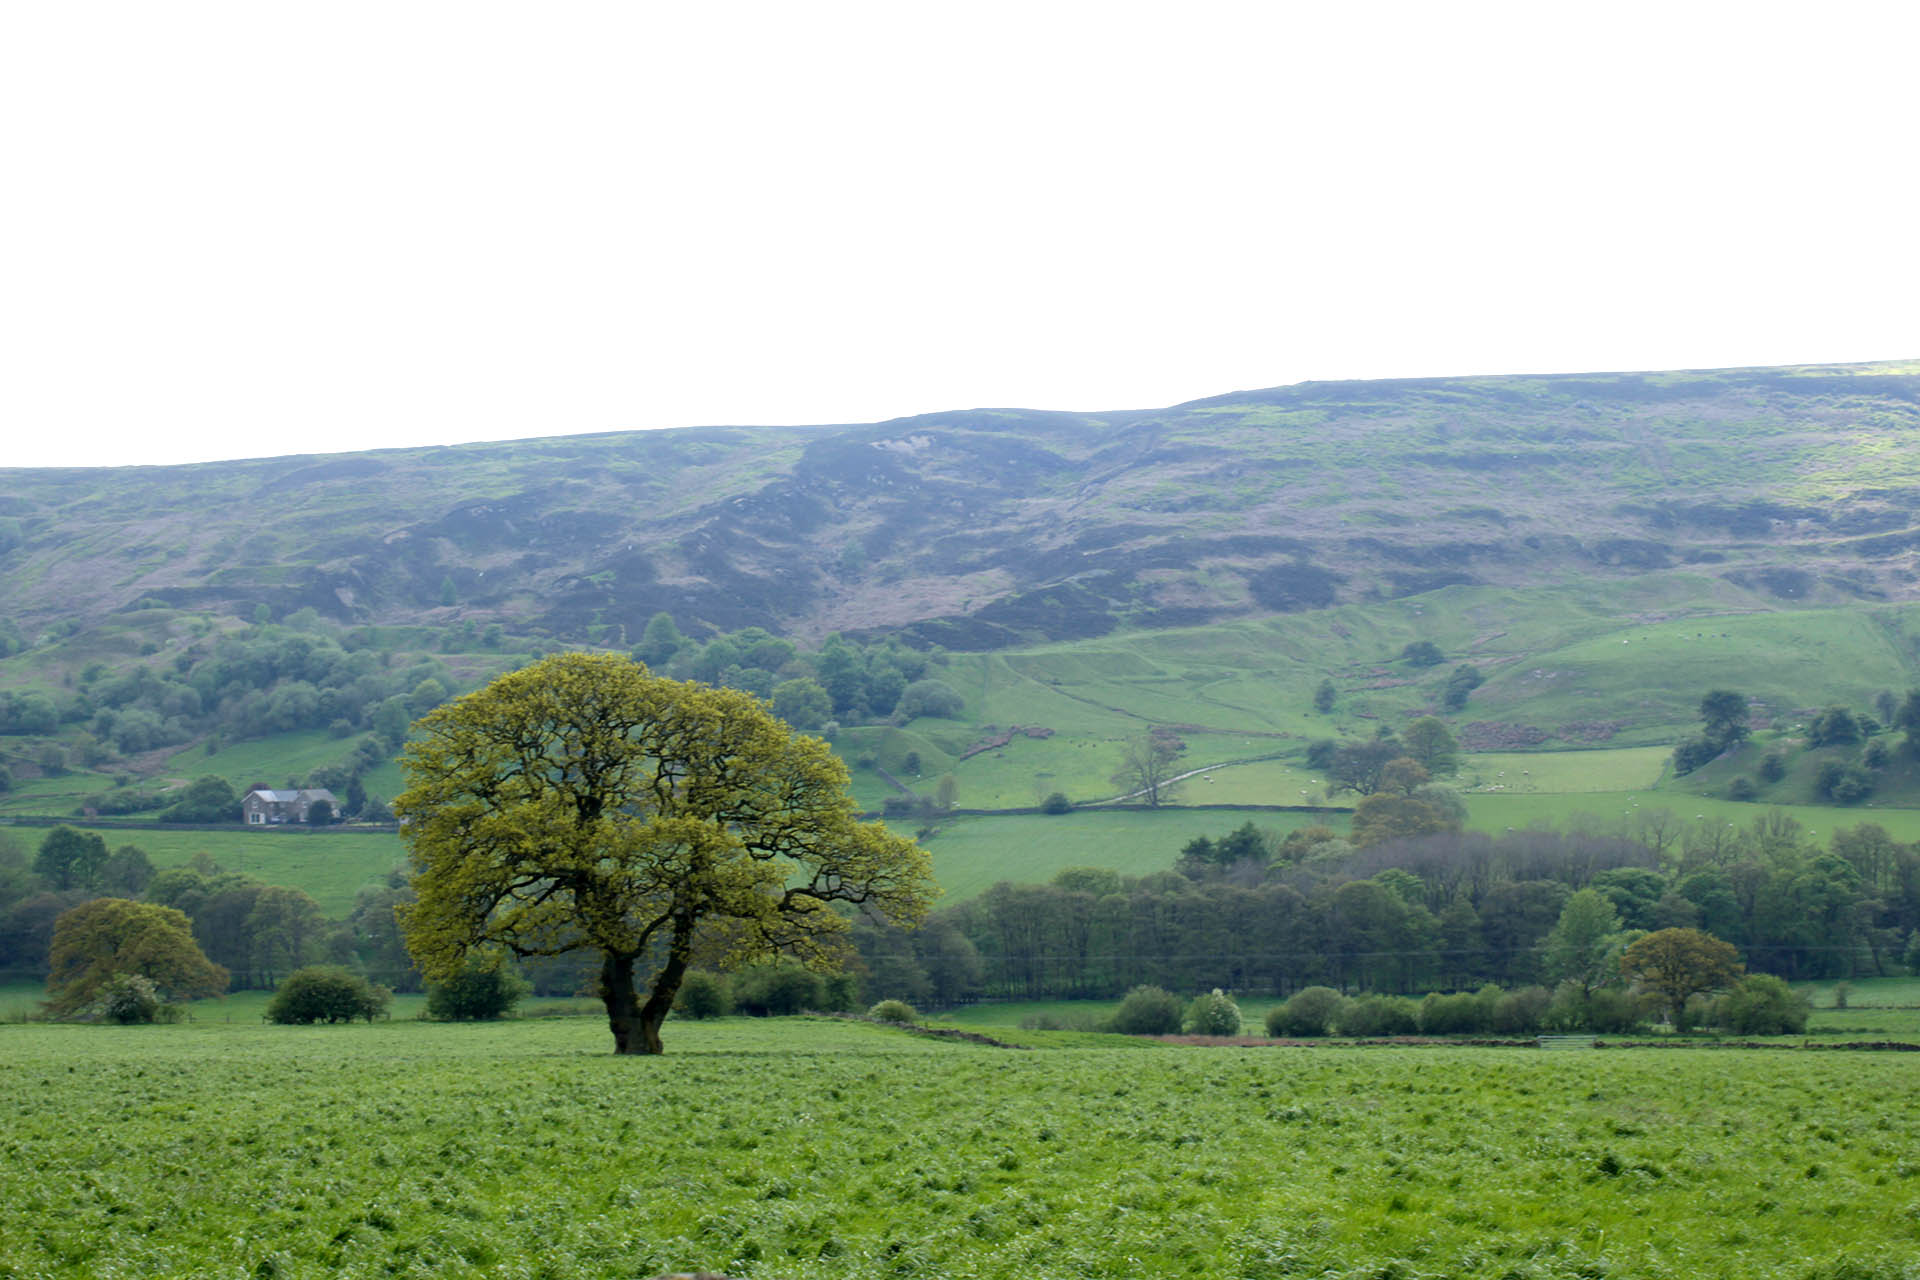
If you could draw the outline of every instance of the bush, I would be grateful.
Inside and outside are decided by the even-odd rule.
[[[1437,665],[1444,661],[1444,654],[1434,642],[1427,640],[1422,640],[1409,643],[1403,647],[1400,655],[1401,659],[1416,667],[1429,667]]]
[[[1421,1002],[1418,1009],[1418,1026],[1421,1033],[1430,1036],[1478,1034],[1488,1030],[1483,1002],[1473,993],[1448,994],[1430,993]]]
[[[1182,1012],[1180,1001],[1170,993],[1156,986],[1142,985],[1132,989],[1123,1000],[1108,1024],[1111,1031],[1131,1035],[1164,1035],[1178,1032],[1181,1026]]]
[[[370,983],[341,966],[308,966],[293,973],[281,984],[266,1011],[267,1021],[283,1025],[310,1025],[317,1022],[342,1023],[361,1017],[369,1022],[387,1013],[392,994],[386,987]]]
[[[900,1024],[909,1024],[918,1021],[918,1014],[910,1004],[896,999],[889,999],[878,1002],[869,1009],[867,1016],[876,1021]]]
[[[1347,1002],[1338,1013],[1334,1025],[1337,1034],[1347,1037],[1367,1038],[1414,1034],[1419,1030],[1416,1002],[1406,998],[1374,995]]]
[[[1040,807],[1043,813],[1050,815],[1056,815],[1065,814],[1071,811],[1072,805],[1066,794],[1062,792],[1056,791],[1051,793],[1045,798]]]
[[[937,679],[924,679],[907,685],[897,706],[897,712],[909,719],[920,717],[956,718],[964,713],[964,701],[961,695],[945,682]]]
[[[1752,779],[1744,775],[1734,777],[1729,783],[1727,793],[1729,798],[1736,801],[1751,801],[1757,796],[1757,787]]]
[[[673,1007],[675,1011],[690,1019],[701,1020],[726,1016],[734,1010],[734,1000],[725,975],[703,970],[692,970],[687,973],[677,993]]]
[[[1773,975],[1749,974],[1720,1002],[1719,1021],[1728,1029],[1739,1035],[1771,1035],[1804,1033],[1808,1020],[1808,1003],[1805,998],[1792,992],[1783,980]]]
[[[1234,1036],[1239,1034],[1242,1024],[1241,1013],[1236,1003],[1219,988],[1214,988],[1210,993],[1196,997],[1189,1005],[1182,1020],[1181,1029],[1188,1034],[1214,1036]]]
[[[1786,775],[1786,761],[1779,752],[1773,752],[1764,756],[1759,763],[1758,770],[1762,779],[1769,783],[1779,782]]]
[[[427,1014],[436,1020],[455,1021],[496,1020],[508,1014],[531,989],[530,985],[500,957],[473,958],[456,976],[445,981],[427,984]]]
[[[732,987],[735,1006],[739,1012],[754,1016],[786,1016],[828,1005],[819,975],[789,961],[775,961],[748,966],[734,975]]]
[[[1333,1023],[1346,999],[1339,992],[1325,986],[1311,986],[1297,992],[1283,1004],[1271,1010],[1265,1020],[1268,1034],[1277,1037],[1321,1037],[1330,1034]]]
[[[143,975],[132,973],[116,973],[102,986],[87,1012],[93,1018],[122,1025],[144,1024],[179,1021],[183,1012],[180,1006],[168,1003],[153,982]]]
[[[1531,1035],[1540,1031],[1545,1024],[1552,997],[1544,987],[1531,986],[1503,994],[1494,1002],[1489,1030],[1499,1035]]]

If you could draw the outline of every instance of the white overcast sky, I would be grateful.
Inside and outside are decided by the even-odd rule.
[[[1583,4],[831,3],[78,3],[26,0],[0,9],[0,466],[184,461],[710,423],[850,422],[985,405],[1094,410],[1141,407],[1309,379],[1857,361],[1920,357],[1920,113],[1914,69],[1920,4]]]

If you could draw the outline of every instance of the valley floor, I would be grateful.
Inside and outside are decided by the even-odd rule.
[[[1803,1052],[1214,1049],[1143,1045],[1002,1050],[923,1039],[868,1025],[796,1019],[668,1025],[668,1057],[617,1060],[597,1018],[477,1025],[387,1024],[305,1029],[205,1022],[158,1028],[1,1026],[0,1276],[202,1275],[633,1276],[704,1268],[742,1277],[1281,1275],[1752,1277],[1909,1277],[1920,1172],[1920,1078],[1903,1055]]]

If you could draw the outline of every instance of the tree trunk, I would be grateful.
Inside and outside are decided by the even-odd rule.
[[[676,931],[666,964],[655,978],[648,999],[638,1012],[639,1028],[646,1047],[636,1051],[656,1054],[664,1052],[658,1031],[670,1011],[689,964],[690,954],[690,934]]]
[[[603,958],[601,993],[617,1055],[662,1053],[662,1047],[658,1034],[659,1018],[649,1025],[645,1023],[633,985],[635,957],[607,952]]]

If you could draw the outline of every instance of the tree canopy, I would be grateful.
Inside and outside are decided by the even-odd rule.
[[[49,956],[50,971],[47,983],[52,1010],[57,1014],[71,1013],[86,1006],[103,986],[117,974],[132,973],[148,979],[167,998],[178,999],[219,994],[227,989],[229,974],[209,961],[194,942],[188,917],[174,908],[113,898],[100,898],[81,904],[62,914],[54,925]]]
[[[1675,1026],[1680,1025],[1689,996],[1726,988],[1738,981],[1743,971],[1737,950],[1730,944],[1710,934],[1689,928],[1666,928],[1647,935],[1633,942],[1621,956],[1621,968],[1626,977],[1660,996],[1667,1004]]]
[[[838,960],[851,924],[834,904],[854,904],[896,921],[918,921],[933,894],[927,855],[912,842],[856,818],[844,767],[820,740],[793,734],[749,694],[657,677],[624,656],[555,654],[426,715],[402,761],[409,787],[394,802],[412,858],[417,902],[400,908],[410,952],[431,981],[454,977],[475,949],[502,946],[520,956],[550,956],[585,948],[601,954],[601,992],[618,1053],[661,1053],[659,1029],[696,954],[721,964],[779,952],[824,967]],[[634,983],[648,973],[644,1003]]]

